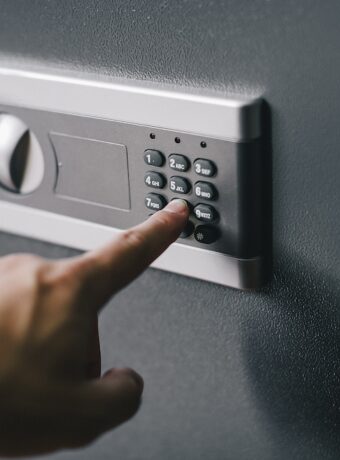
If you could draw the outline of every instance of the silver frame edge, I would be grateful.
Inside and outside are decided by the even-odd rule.
[[[120,80],[114,81],[88,79],[71,76],[67,76],[0,67],[0,104],[85,116],[89,116],[124,122],[139,124],[180,131],[227,140],[240,141],[256,139],[261,133],[260,109],[262,101],[260,96],[247,97],[243,95],[227,96],[219,93],[187,89],[187,93],[180,91],[170,90],[167,85],[149,85],[127,80],[123,84]]]

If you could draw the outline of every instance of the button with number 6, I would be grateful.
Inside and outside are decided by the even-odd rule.
[[[207,182],[200,181],[200,182],[195,183],[194,190],[196,196],[202,199],[209,200],[215,200],[217,197],[217,192],[214,186],[211,184]]]

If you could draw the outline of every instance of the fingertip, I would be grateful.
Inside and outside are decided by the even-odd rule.
[[[142,394],[144,387],[144,381],[141,375],[139,374],[134,370],[130,368],[114,368],[109,370],[103,375],[104,380],[110,378],[114,379],[119,378],[119,377],[128,378],[132,380],[136,386],[139,393]]]
[[[163,209],[167,212],[178,214],[181,214],[187,216],[189,212],[189,208],[188,204],[185,200],[181,199],[174,199]]]

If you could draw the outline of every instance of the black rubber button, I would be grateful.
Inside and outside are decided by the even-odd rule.
[[[194,163],[194,167],[196,174],[207,177],[211,177],[215,175],[217,170],[215,164],[209,160],[203,159],[197,159]]]
[[[144,181],[147,186],[152,188],[161,189],[165,187],[166,181],[165,177],[161,174],[156,172],[150,171],[145,174]]]
[[[200,204],[194,207],[194,214],[197,219],[203,222],[211,223],[217,220],[218,215],[215,209],[211,206],[203,204]]]
[[[219,237],[220,235],[218,229],[212,226],[206,225],[200,225],[196,227],[194,234],[195,239],[200,243],[207,244],[211,244],[215,242]]]
[[[157,150],[149,149],[144,151],[144,160],[146,164],[153,166],[159,167],[163,166],[165,162],[165,158],[163,154],[159,151]]]
[[[183,239],[188,237],[191,236],[194,230],[194,224],[190,221],[189,220],[186,226],[182,232],[179,237]]]
[[[190,167],[190,161],[185,156],[178,154],[171,154],[169,157],[169,164],[170,168],[175,170],[184,172],[188,170]]]
[[[148,209],[152,209],[153,210],[158,211],[162,209],[166,206],[167,202],[165,198],[161,195],[156,194],[152,193],[149,193],[145,198],[145,205]]]
[[[196,196],[203,199],[210,200],[215,200],[217,197],[217,192],[215,187],[211,184],[207,182],[199,182],[195,183],[194,191]]]
[[[185,194],[189,193],[191,189],[191,185],[189,181],[187,179],[180,177],[176,176],[172,176],[174,177],[171,177],[169,183],[169,187],[172,192],[181,194]]]

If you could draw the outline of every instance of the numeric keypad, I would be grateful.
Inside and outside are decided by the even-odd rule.
[[[145,173],[144,182],[147,187],[158,189],[163,189],[169,200],[176,198],[176,195],[184,195],[188,203],[192,213],[193,219],[190,220],[179,237],[187,239],[191,237],[199,243],[206,244],[212,244],[220,237],[220,231],[217,226],[219,221],[219,214],[215,207],[203,202],[206,201],[216,201],[218,198],[218,193],[215,185],[211,182],[217,173],[217,167],[212,161],[204,158],[190,159],[186,156],[181,154],[173,153],[168,156],[168,163],[165,162],[165,155],[158,150],[152,149],[147,149],[144,153],[144,160],[147,165],[162,168],[162,172],[150,170]],[[155,212],[164,208],[167,204],[167,200],[164,196],[157,193],[148,193],[145,198],[145,206],[150,210]],[[195,175],[212,178],[209,182],[201,180],[196,181],[193,186],[189,178],[194,179]],[[168,168],[182,174],[180,175],[171,175],[168,179],[166,173]],[[191,170],[191,160],[193,165]]]

